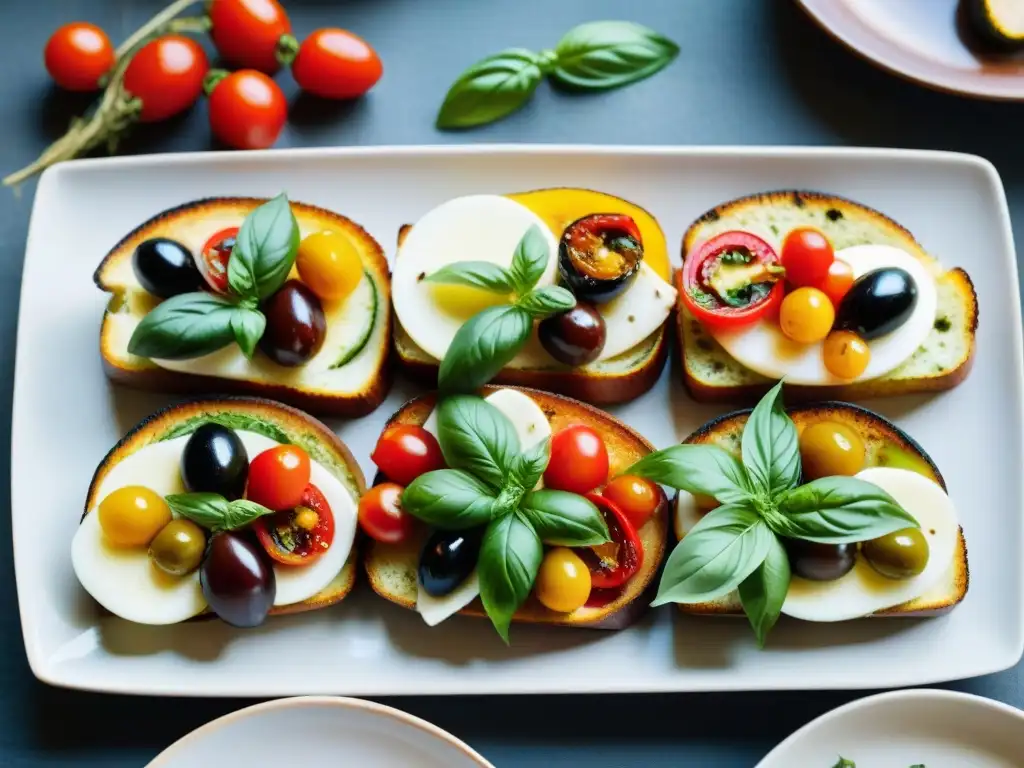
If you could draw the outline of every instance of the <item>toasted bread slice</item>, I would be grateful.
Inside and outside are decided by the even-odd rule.
[[[189,434],[204,423],[215,422],[234,429],[259,432],[283,444],[294,444],[304,449],[314,461],[318,462],[341,482],[357,502],[365,491],[365,481],[358,464],[347,447],[334,432],[320,422],[297,409],[264,399],[240,397],[228,397],[195,401],[167,407],[149,416],[129,431],[106,455],[94,473],[84,506],[83,517],[98,504],[97,492],[110,470],[127,457],[152,444]],[[270,615],[281,615],[309,611],[333,605],[347,596],[355,583],[358,555],[354,544],[344,567],[330,584],[314,596],[301,602],[272,608]],[[195,618],[212,616],[208,611]]]
[[[641,568],[629,581],[615,599],[599,607],[584,607],[570,614],[561,614],[550,611],[531,596],[514,616],[513,621],[615,629],[621,629],[639,618],[650,605],[645,593],[653,586],[664,555],[668,530],[669,504],[663,503],[652,517],[638,532],[643,544],[644,560]],[[522,388],[545,412],[554,433],[572,424],[587,424],[603,436],[609,455],[611,477],[655,449],[642,436],[606,413],[581,402],[537,390]],[[417,597],[417,570],[425,532],[398,545],[368,541],[364,564],[371,586],[379,595],[406,608],[415,609]],[[435,398],[431,395],[410,400],[389,420],[388,424],[423,424],[433,409]],[[476,616],[485,616],[481,603],[478,598],[460,613]],[[485,392],[493,391],[499,387],[485,387]]]
[[[863,438],[866,450],[865,466],[900,466],[917,471],[945,488],[944,480],[934,462],[914,440],[887,419],[871,411],[851,404],[838,402],[825,402],[798,406],[787,409],[799,432],[812,424],[823,421],[837,422],[848,425]],[[969,576],[966,544],[961,526],[957,547],[947,577],[926,593],[906,603],[872,614],[876,616],[915,616],[940,614],[947,611],[964,599],[968,588]],[[744,410],[725,415],[709,422],[688,437],[684,443],[717,445],[739,456],[742,431],[750,411]],[[679,606],[684,612],[700,614],[742,614],[738,595],[734,592],[714,601]],[[689,513],[684,521],[677,513],[673,518],[673,530],[678,541],[698,517]],[[688,505],[689,512],[693,511],[692,505]]]
[[[860,244],[885,244],[899,247],[920,260],[935,276],[938,292],[937,316],[932,331],[913,356],[887,375],[875,379],[838,386],[809,386],[787,385],[787,397],[792,400],[827,399],[856,400],[949,389],[964,380],[972,366],[978,317],[977,298],[970,278],[960,267],[947,271],[901,226],[877,211],[840,197],[801,191],[779,191],[735,199],[710,210],[688,228],[682,245],[683,262],[696,245],[721,232],[736,229],[751,231],[777,246],[788,231],[798,226],[812,226],[826,234],[836,250]],[[740,365],[711,337],[680,303],[677,334],[685,385],[694,399],[704,402],[755,402],[776,383]]]
[[[179,393],[236,393],[270,397],[319,414],[354,418],[375,410],[390,388],[390,371],[387,363],[390,332],[390,283],[387,263],[380,245],[356,223],[336,213],[302,203],[291,202],[302,236],[326,229],[346,234],[360,255],[371,290],[359,293],[360,307],[351,307],[352,315],[372,314],[373,321],[359,350],[354,352],[352,330],[358,336],[362,331],[331,320],[335,316],[347,317],[345,302],[323,303],[329,326],[323,348],[307,366],[285,368],[258,354],[240,375],[234,367],[233,377],[198,375],[160,367],[154,361],[128,353],[128,342],[137,324],[158,300],[140,287],[132,268],[132,254],[141,241],[159,236],[179,240],[196,255],[211,236],[228,227],[239,226],[246,215],[266,200],[255,198],[211,198],[187,203],[158,214],[128,234],[105,256],[94,276],[97,286],[113,295],[105,312],[100,333],[100,350],[107,376],[117,383],[137,388]],[[324,355],[335,355],[313,374],[307,369]],[[344,301],[357,300],[357,293]]]
[[[497,383],[536,388],[563,394],[592,403],[604,405],[631,401],[651,388],[659,376],[667,359],[670,346],[669,331],[673,325],[670,317],[661,328],[632,348],[613,358],[574,368],[552,361],[549,368],[506,368],[493,380]],[[664,249],[665,238],[660,226],[652,215],[633,203],[604,193],[570,189],[543,189],[509,196],[543,216],[558,238],[565,226],[590,213],[605,212],[630,214],[640,226],[646,249]],[[396,317],[394,321],[394,348],[399,365],[409,377],[429,388],[436,388],[439,363],[412,340]],[[668,261],[667,254],[659,253],[650,258],[651,267],[660,273]],[[399,230],[397,259],[402,257],[401,245],[412,226],[407,224]],[[587,206],[598,205],[600,209]]]

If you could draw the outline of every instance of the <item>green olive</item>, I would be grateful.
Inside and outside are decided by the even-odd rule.
[[[799,446],[804,476],[808,481],[829,476],[853,476],[863,469],[865,460],[865,448],[863,440],[853,429],[841,423],[824,421],[805,427],[799,439]]]
[[[206,536],[204,530],[194,523],[186,519],[175,519],[168,523],[156,536],[150,544],[149,555],[159,568],[170,575],[183,576],[198,568],[202,559],[206,544]]]
[[[864,543],[861,550],[868,563],[880,574],[892,579],[906,579],[917,575],[924,571],[929,559],[929,543],[919,528],[907,528]]]

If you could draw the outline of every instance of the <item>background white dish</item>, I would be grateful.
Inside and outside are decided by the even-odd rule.
[[[150,694],[265,696],[328,693],[354,695],[899,687],[983,674],[1013,666],[1024,648],[1024,520],[1022,498],[1022,340],[1016,266],[1004,193],[993,166],[971,156],[891,150],[526,147],[482,145],[474,147],[376,148],[179,155],[85,161],[58,166],[44,174],[36,196],[24,269],[12,431],[12,501],[16,575],[26,649],[33,672],[46,682],[80,688]],[[397,229],[445,199],[469,193],[518,191],[545,186],[583,186],[605,190],[638,202],[660,219],[674,254],[690,220],[716,204],[738,195],[778,188],[819,189],[851,197],[893,216],[948,266],[965,266],[976,283],[982,315],[974,373],[962,386],[942,395],[877,401],[870,404],[911,432],[942,468],[962,519],[970,552],[971,587],[965,603],[939,619],[868,620],[832,626],[781,620],[766,650],[758,651],[745,621],[682,616],[664,607],[627,631],[615,633],[513,625],[511,647],[505,647],[486,621],[458,617],[429,630],[416,614],[380,600],[361,583],[353,596],[331,610],[271,620],[259,630],[237,631],[217,621],[151,628],[103,617],[75,580],[68,553],[92,471],[125,430],[172,398],[112,387],[102,373],[96,339],[106,295],[92,285],[92,272],[109,246],[149,216],[187,200],[214,195],[273,195],[285,188],[292,198],[339,210],[365,226],[393,254]],[[632,404],[610,409],[661,447],[673,444],[723,408],[692,404],[670,366],[653,390]],[[387,417],[416,389],[399,381],[386,403],[365,420],[333,423],[371,477],[370,449]],[[300,647],[285,675],[258,673],[276,668],[285,649]]]
[[[790,736],[761,761],[756,768],[833,768],[840,755],[861,768],[906,768],[918,764],[933,768],[1019,768],[1024,752],[1024,711],[974,695],[938,690],[912,690],[886,693],[865,698],[840,707],[816,719]]]
[[[493,768],[489,762],[455,737],[430,723],[391,707],[358,699],[325,697],[302,697],[261,703],[223,716],[190,733],[169,747],[149,764],[149,768],[189,768],[222,764],[243,765],[247,768],[279,768],[297,763],[309,766],[347,765],[375,768]]]

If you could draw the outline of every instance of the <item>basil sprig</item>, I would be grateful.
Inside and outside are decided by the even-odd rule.
[[[624,472],[638,475],[667,486],[715,498],[722,505],[708,513],[686,534],[667,559],[654,605],[670,602],[693,603],[710,601],[736,590],[761,646],[780,614],[791,579],[789,561],[780,536],[832,544],[861,542],[920,524],[887,493],[873,484],[851,477],[825,477],[800,486],[802,474],[797,432],[781,401],[782,381],[755,406],[744,427],[741,442],[742,461],[717,446],[683,444],[649,454]]]
[[[250,359],[266,327],[266,318],[258,308],[261,301],[278,291],[287,279],[295,260],[299,241],[299,227],[286,197],[283,193],[253,210],[244,220],[239,231],[226,269],[230,295],[222,296],[202,291],[178,295],[161,303],[146,315],[135,329],[128,346],[129,352],[143,357],[173,360],[195,358],[221,349],[234,341]]]
[[[437,407],[437,438],[449,469],[428,472],[415,479],[403,492],[401,502],[403,510],[437,528],[454,531],[485,526],[477,567],[482,604],[497,631],[506,642],[512,617],[529,595],[543,556],[543,543],[570,546],[591,546],[609,541],[609,530],[599,510],[589,500],[575,494],[551,490],[533,490],[544,473],[549,457],[549,439],[522,451],[513,426],[502,412],[476,395],[455,395],[441,399]]]
[[[578,90],[598,91],[624,86],[654,74],[666,66],[678,55],[679,47],[674,42],[642,25],[623,21],[598,21],[581,24],[567,32],[553,50],[535,52],[520,48],[507,49],[477,62],[459,76],[448,92],[436,120],[437,127],[443,129],[462,129],[486,124],[503,118],[524,107],[546,74],[561,85]]]
[[[488,307],[465,322],[456,333],[440,365],[438,377],[439,388],[443,393],[474,392],[485,384],[512,360],[529,338],[535,320],[572,309],[577,303],[571,292],[560,286],[536,287],[551,257],[549,244],[535,224],[529,228],[516,247],[510,267],[506,269],[494,264],[475,261],[457,262],[443,267],[425,278],[428,282],[467,285],[513,297],[511,303]]]
[[[229,501],[220,495],[212,493],[184,493],[165,496],[165,500],[173,512],[213,532],[234,530],[244,527],[260,517],[275,513],[270,509],[250,500],[240,499]]]

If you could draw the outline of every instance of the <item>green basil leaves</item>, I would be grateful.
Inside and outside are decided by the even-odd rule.
[[[209,493],[185,493],[166,496],[165,500],[173,512],[213,532],[235,530],[245,526],[262,516],[273,514],[272,510],[249,500],[241,499],[230,501],[217,494]]]
[[[224,296],[203,292],[181,294],[163,302],[146,315],[135,329],[128,346],[129,352],[142,357],[175,360],[199,357],[221,349],[234,341],[250,359],[266,327],[266,318],[258,308],[260,302],[280,289],[286,280],[295,260],[299,241],[298,225],[285,195],[281,194],[253,210],[243,221],[228,263],[228,283],[232,295]]]
[[[742,461],[718,446],[691,444],[675,446],[647,455],[623,474],[638,475],[667,486],[713,497],[723,505],[706,514],[682,539],[667,559],[654,605],[670,602],[695,603],[712,601],[735,590],[761,645],[781,613],[791,578],[789,561],[780,536],[830,544],[863,542],[907,527],[918,527],[918,521],[878,486],[852,477],[827,477],[799,486],[802,473],[796,428],[782,406],[780,381],[753,409],[740,438]]]
[[[514,512],[491,523],[485,531],[478,559],[477,569],[483,606],[500,636],[507,642],[512,616],[529,595],[543,557],[543,546],[540,538],[533,528]]]
[[[450,88],[437,117],[437,127],[443,129],[471,128],[498,120],[520,109],[530,98],[546,74],[561,85],[578,90],[600,91],[624,86],[652,75],[664,68],[678,55],[679,47],[669,39],[639,24],[620,21],[598,21],[582,24],[570,30],[556,45],[555,49],[538,53],[520,48],[509,49],[481,60],[464,72]]]

